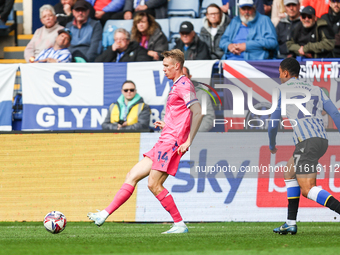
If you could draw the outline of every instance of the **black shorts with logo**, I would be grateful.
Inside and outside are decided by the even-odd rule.
[[[303,174],[316,173],[317,171],[318,160],[324,155],[327,150],[328,146],[328,140],[323,138],[315,137],[304,140],[296,145],[294,153],[293,154],[295,166],[296,174]]]

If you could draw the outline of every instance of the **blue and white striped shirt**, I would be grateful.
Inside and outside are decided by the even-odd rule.
[[[51,48],[43,50],[37,57],[35,60],[36,61],[43,60],[47,58],[50,58],[58,60],[59,63],[67,63],[71,62],[72,58],[72,56],[70,52],[67,48],[58,50],[55,51],[52,46]]]
[[[302,104],[311,115],[304,115],[302,111],[294,104],[286,104],[286,114],[292,125],[294,130],[293,139],[294,143],[296,144],[312,137],[318,137],[327,139],[327,136],[322,117],[322,111],[325,110],[332,118],[339,131],[340,129],[340,113],[332,102],[320,87],[311,84],[294,78],[292,78],[280,86],[280,93],[278,101],[278,106],[271,116],[272,120],[281,118],[281,92],[287,88],[286,99],[293,99],[304,98],[306,94],[296,91],[295,93],[293,89],[299,89],[309,91],[311,95],[310,101]],[[274,149],[276,143],[275,142],[278,126],[278,121],[273,126],[269,125],[268,130],[270,141],[270,149]]]

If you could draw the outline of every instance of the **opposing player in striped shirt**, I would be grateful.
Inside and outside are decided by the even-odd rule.
[[[294,164],[291,157],[287,165],[291,170],[285,174],[285,181],[287,189],[288,205],[288,219],[283,225],[273,230],[275,233],[284,234],[296,234],[297,230],[296,219],[299,204],[300,192],[304,196],[340,214],[340,202],[336,199],[327,191],[322,189],[316,185],[317,169],[318,160],[324,155],[328,147],[328,140],[322,118],[322,111],[324,110],[330,115],[339,131],[340,131],[340,114],[336,107],[320,87],[315,86],[307,82],[302,81],[298,79],[300,68],[298,61],[292,58],[286,58],[280,64],[279,71],[282,84],[279,89],[280,93],[278,107],[271,116],[271,121],[268,129],[270,144],[269,148],[272,154],[277,153],[276,143],[275,141],[277,133],[279,121],[281,117],[281,95],[284,94],[286,99],[303,99],[309,92],[311,96],[310,100],[302,105],[310,114],[305,114],[294,104],[286,104],[286,114],[294,129],[293,138],[295,145],[295,150],[293,154]]]
[[[176,174],[180,160],[191,144],[199,128],[202,119],[201,108],[196,95],[194,86],[188,78],[183,74],[184,56],[183,52],[175,48],[174,50],[163,52],[163,70],[167,78],[173,80],[174,83],[168,96],[164,121],[156,121],[154,126],[162,128],[162,132],[160,138],[151,150],[143,155],[145,157],[135,165],[126,176],[125,182],[117,193],[109,206],[105,209],[97,213],[89,212],[87,216],[99,227],[105,222],[106,218],[128,200],[134,191],[135,187],[139,181],[148,176],[148,187],[164,208],[173,218],[174,224],[172,228],[161,234],[172,234],[187,233],[188,229],[181,216],[172,196],[163,185],[168,176]]]
[[[67,49],[70,45],[70,44],[72,37],[71,31],[67,28],[65,28],[58,31],[58,35],[54,44],[54,46],[48,49],[43,50],[37,57],[34,62],[35,63],[67,63],[71,62],[72,58],[72,56],[69,50]]]

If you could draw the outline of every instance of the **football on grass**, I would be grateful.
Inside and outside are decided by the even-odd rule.
[[[51,211],[45,216],[44,221],[44,226],[49,233],[56,234],[62,232],[65,228],[67,223],[66,218],[64,214],[58,211]]]

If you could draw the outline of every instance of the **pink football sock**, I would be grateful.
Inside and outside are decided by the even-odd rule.
[[[159,193],[156,197],[160,202],[165,209],[166,210],[169,212],[175,223],[182,221],[182,218],[180,214],[174,201],[172,196],[170,194],[167,196],[168,192],[167,189],[163,189],[163,191]]]
[[[116,210],[124,203],[129,199],[133,192],[135,188],[131,185],[126,183],[124,183],[120,189],[116,194],[113,200],[110,204],[105,210],[106,211],[110,214],[111,214]]]

